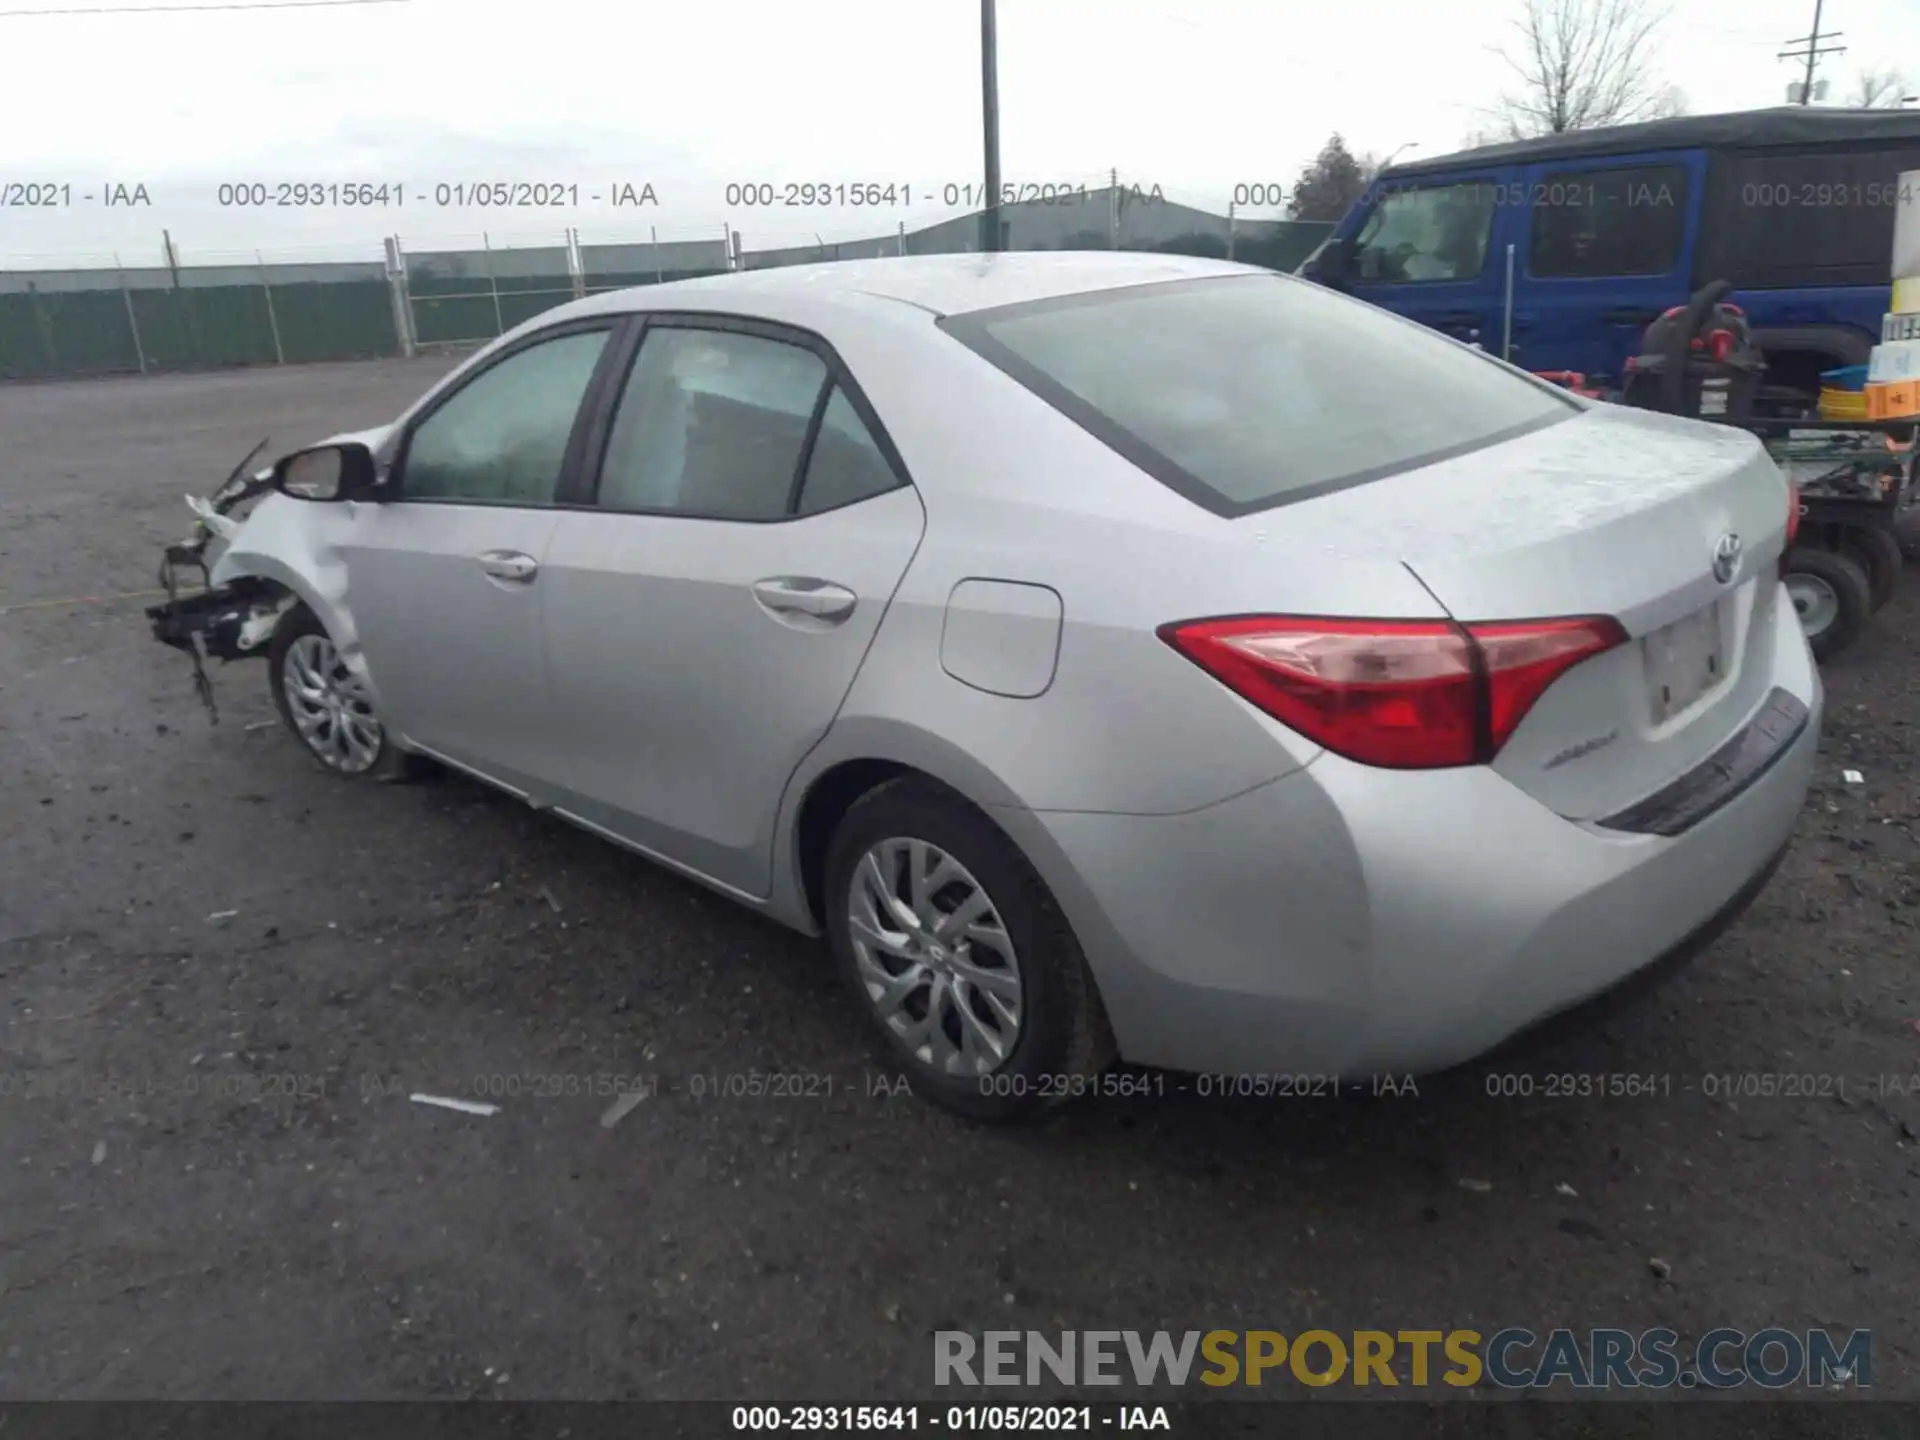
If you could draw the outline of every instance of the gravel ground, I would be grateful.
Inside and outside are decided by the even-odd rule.
[[[0,1398],[931,1398],[933,1329],[1670,1326],[1689,1338],[1717,1325],[1873,1328],[1876,1391],[1916,1397],[1918,1087],[1920,588],[1911,579],[1856,650],[1834,662],[1819,782],[1785,866],[1745,919],[1689,970],[1636,1008],[1499,1065],[1534,1078],[1531,1098],[1489,1095],[1485,1067],[1420,1085],[1418,1097],[1227,1103],[1184,1095],[1085,1103],[1011,1131],[969,1127],[894,1092],[813,946],[620,851],[459,778],[379,788],[329,778],[277,726],[258,663],[215,672],[223,719],[210,727],[180,656],[151,642],[139,610],[161,545],[187,529],[182,493],[208,491],[263,433],[284,447],[390,417],[448,361],[0,388],[0,1188]],[[1602,1072],[1655,1076],[1652,1097],[1548,1100],[1547,1075]],[[1781,1072],[1842,1079],[1846,1095],[1726,1097],[1722,1077]],[[751,1073],[809,1077],[794,1099],[726,1093]],[[413,1091],[499,1102],[487,1118],[409,1103]],[[610,1127],[602,1117],[635,1076],[648,1096]]]

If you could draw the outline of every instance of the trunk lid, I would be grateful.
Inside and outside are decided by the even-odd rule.
[[[1757,439],[1742,430],[1598,404],[1574,418],[1490,448],[1298,505],[1264,519],[1291,539],[1330,545],[1344,531],[1349,552],[1391,550],[1457,621],[1468,622],[1609,614],[1624,627],[1630,642],[1578,664],[1547,688],[1496,758],[1493,768],[1557,812],[1574,819],[1597,819],[1632,804],[1701,763],[1761,704],[1769,689],[1788,501],[1786,480]],[[1715,576],[1715,548],[1732,549],[1737,551],[1724,579]]]

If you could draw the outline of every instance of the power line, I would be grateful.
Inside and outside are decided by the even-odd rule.
[[[353,5],[388,4],[405,4],[410,0],[271,0],[271,4],[258,0],[233,0],[233,3],[202,3],[174,5],[99,6],[0,10],[0,18],[124,14],[147,14],[228,11],[259,11],[304,8],[330,8]]]
[[[1804,81],[1801,86],[1799,103],[1804,106],[1813,104],[1816,71],[1819,57],[1826,55],[1845,53],[1847,47],[1841,46],[1820,47],[1823,40],[1837,39],[1842,32],[1821,32],[1822,0],[1816,0],[1811,34],[1803,40],[1788,42],[1796,47],[1805,46],[1779,52],[1778,59],[1804,59],[1806,64]]]

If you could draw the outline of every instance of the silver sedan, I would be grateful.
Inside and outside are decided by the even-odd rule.
[[[215,655],[266,654],[279,710],[317,760],[339,776],[390,777],[431,756],[826,941],[877,1041],[936,1102],[994,1119],[1080,1089],[1114,1059],[1191,1071],[1356,1077],[1444,1068],[1714,935],[1762,886],[1802,807],[1819,727],[1821,684],[1777,575],[1795,507],[1781,473],[1747,433],[1588,402],[1393,316],[1301,281],[1226,263],[1120,253],[900,258],[737,274],[600,295],[542,314],[471,357],[394,422],[294,454],[201,508],[213,589],[153,612],[161,639]]]

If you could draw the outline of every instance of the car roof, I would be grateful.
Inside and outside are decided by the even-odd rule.
[[[1780,106],[1740,112],[1667,118],[1632,124],[1559,133],[1477,147],[1445,155],[1409,160],[1382,172],[1376,182],[1469,166],[1695,147],[1734,149],[1920,139],[1920,110],[1831,108],[1815,106]]]
[[[1102,251],[1060,251],[950,254],[859,259],[742,271],[613,291],[568,305],[568,318],[601,313],[685,308],[700,309],[752,308],[754,302],[890,299],[940,317],[1100,290],[1213,277],[1272,273],[1257,267],[1207,259],[1148,252]]]

